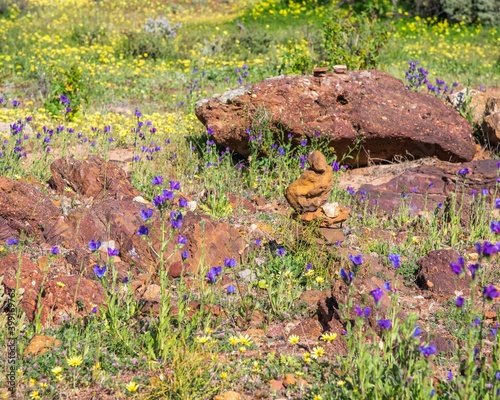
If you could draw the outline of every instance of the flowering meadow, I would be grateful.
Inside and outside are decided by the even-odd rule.
[[[248,131],[251,155],[246,159],[214,144],[211,129],[203,126],[193,114],[197,100],[280,74],[311,72],[314,67],[338,64],[383,70],[403,80],[409,89],[433,94],[445,101],[458,90],[500,85],[500,27],[413,15],[401,7],[381,14],[368,10],[361,12],[324,0],[179,0],[175,1],[107,0],[0,0],[0,176],[35,186],[59,208],[87,207],[84,199],[56,196],[47,182],[51,177],[50,165],[62,156],[86,159],[96,155],[123,168],[144,201],[135,234],[156,257],[148,271],[131,270],[119,278],[115,264],[126,255],[109,243],[94,236],[80,251],[96,262],[89,266],[93,281],[103,289],[105,300],[81,316],[70,316],[60,324],[42,324],[40,308],[31,321],[22,310],[23,290],[0,287],[0,336],[0,398],[10,398],[12,380],[19,399],[115,399],[119,398],[156,399],[491,399],[500,397],[499,275],[500,195],[497,188],[473,193],[464,206],[465,187],[472,171],[457,167],[456,176],[462,187],[435,210],[415,216],[410,212],[409,195],[403,195],[397,215],[378,217],[362,193],[343,180],[349,167],[317,137],[294,146],[263,128]],[[343,237],[325,246],[315,225],[305,225],[292,218],[284,198],[284,189],[306,169],[307,154],[320,149],[332,167],[335,184],[330,199],[352,209],[341,229]],[[168,276],[169,257],[178,256],[181,264],[192,257],[187,237],[179,232],[191,209],[213,221],[229,223],[240,234],[245,248],[237,257],[222,253],[217,264],[206,264],[201,256],[198,272],[173,278]],[[46,285],[76,252],[23,234],[0,241],[0,260],[10,256],[26,256],[40,266]],[[466,284],[449,298],[433,297],[416,285],[419,260],[433,250],[456,250],[459,256],[447,266],[447,275]],[[57,340],[41,355],[24,354],[34,335],[43,335]],[[8,340],[16,339],[15,379],[9,378]],[[154,301],[136,295],[141,280],[155,292]],[[458,214],[469,206],[472,224],[464,222]],[[34,302],[40,305],[45,295],[42,289]],[[366,290],[368,280],[377,286]],[[172,255],[164,254],[172,243]]]

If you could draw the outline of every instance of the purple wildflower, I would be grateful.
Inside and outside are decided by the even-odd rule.
[[[189,252],[186,250],[184,250],[181,254],[182,261],[183,260],[187,260],[185,259],[189,258]]]
[[[451,262],[450,265],[450,267],[453,273],[457,274],[455,275],[460,275],[463,271],[465,268],[465,261],[463,257],[459,257],[456,263],[455,262]]]
[[[179,207],[184,208],[188,206],[188,202],[185,198],[181,197],[180,199],[179,197]]]
[[[419,351],[427,358],[437,352],[436,346],[432,344],[428,346],[419,346]]]
[[[142,209],[141,212],[141,216],[144,221],[146,221],[150,219],[152,217],[153,213],[153,209]]]
[[[206,275],[206,277],[210,283],[215,283],[218,275],[220,275],[222,271],[222,267],[220,266],[216,266],[218,267],[211,267],[209,271]]]
[[[98,278],[102,278],[105,274],[107,269],[106,265],[100,266],[96,264],[93,269],[95,274]]]
[[[224,261],[224,266],[227,267],[231,268],[235,267],[237,263],[235,259],[233,258],[228,258],[226,257]]]
[[[179,235],[177,241],[178,244],[183,245],[187,243],[187,238],[181,235]]]
[[[276,252],[279,257],[280,255],[280,257],[285,255],[285,249],[283,247],[279,247],[281,248],[278,248]]]
[[[147,236],[149,234],[149,230],[147,226],[141,225],[138,230],[137,233],[137,235],[142,236]]]
[[[464,305],[465,299],[461,296],[457,297],[457,298],[455,302],[456,306],[460,308]]]
[[[349,255],[349,260],[356,266],[358,266],[362,264],[363,263],[362,256],[361,254],[356,255],[358,256]]]
[[[170,189],[173,190],[180,190],[181,185],[179,181],[170,180]]]
[[[180,229],[182,226],[182,214],[179,212],[171,212],[170,214],[171,220],[171,224],[172,228],[176,229]]]
[[[496,221],[491,221],[490,225],[490,229],[492,233],[499,234],[500,234],[500,221],[494,222]]]
[[[90,251],[94,252],[98,250],[100,248],[101,244],[101,242],[99,241],[94,241],[94,239],[91,239],[89,242],[89,247]]]
[[[380,300],[383,296],[384,295],[384,291],[382,289],[378,288],[375,289],[370,292],[370,293],[373,297],[376,304],[378,304]]]
[[[108,246],[107,251],[109,257],[116,256],[120,255],[119,254],[119,250],[117,248],[113,248],[109,247]]]
[[[392,253],[390,254],[389,254],[388,258],[394,268],[400,268],[401,266],[400,254]]]
[[[492,284],[488,285],[490,286],[484,287],[483,292],[484,296],[489,300],[492,300],[500,296],[500,294],[496,288]]]
[[[51,249],[51,254],[55,255],[59,254],[59,250],[58,246],[53,246]]]
[[[8,238],[10,239],[6,239],[6,244],[9,246],[16,245],[18,244],[18,240],[15,238]]]
[[[348,284],[349,284],[353,281],[354,275],[354,273],[352,272],[347,273],[344,269],[345,268],[341,268],[340,273],[341,278]]]
[[[459,168],[458,174],[463,177],[464,177],[469,174],[470,174],[470,172],[468,168],[461,168],[460,170]]]
[[[232,294],[236,293],[236,290],[234,286],[233,285],[229,285],[226,290],[227,294]]]
[[[379,327],[383,330],[387,330],[391,329],[392,325],[392,324],[391,320],[387,319],[381,319],[376,321]]]

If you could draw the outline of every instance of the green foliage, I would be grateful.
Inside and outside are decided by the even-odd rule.
[[[83,73],[77,66],[71,65],[68,70],[64,70],[62,73],[56,72],[53,75],[50,91],[50,93],[44,104],[44,108],[48,110],[53,116],[63,116],[70,121],[74,119],[80,110],[86,100],[86,93],[88,89],[85,82]],[[61,94],[71,100],[69,105],[61,101]],[[71,111],[67,112],[67,107],[70,107]]]
[[[388,34],[394,26],[389,22],[382,22],[364,12],[360,14],[351,13],[346,16],[338,13],[325,23],[323,28],[324,38],[324,54],[325,62],[331,66],[344,64],[350,69],[368,69],[377,67],[379,54],[381,49],[387,40]]]

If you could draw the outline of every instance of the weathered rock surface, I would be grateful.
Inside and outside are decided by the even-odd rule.
[[[410,158],[435,157],[448,161],[459,162],[472,160],[475,150],[471,127],[457,112],[440,100],[432,96],[413,92],[405,88],[403,82],[383,72],[373,71],[348,71],[344,74],[325,74],[317,77],[309,76],[281,76],[265,80],[254,85],[238,88],[199,102],[196,108],[196,114],[199,120],[214,131],[213,137],[216,142],[243,155],[249,155],[249,136],[245,131],[265,112],[272,130],[282,129],[292,137],[292,142],[296,144],[305,137],[312,138],[318,131],[330,147],[334,147],[339,158],[345,155],[362,139],[361,149],[353,154],[354,158],[349,163],[363,167],[370,161],[390,160],[400,157]]]
[[[18,237],[21,232],[25,232],[29,236],[41,236],[54,225],[61,214],[60,210],[54,205],[49,197],[43,194],[34,187],[30,185],[4,177],[0,177],[0,240],[4,240],[12,236]]]
[[[313,151],[308,157],[308,161],[312,168],[303,172],[299,178],[288,186],[285,192],[285,196],[289,204],[298,212],[313,212],[327,202],[333,187],[333,174],[332,167],[327,164],[325,156],[320,151]]]
[[[433,211],[438,207],[445,209],[450,201],[461,201],[462,219],[465,221],[471,217],[471,203],[482,196],[487,196],[487,201],[491,201],[497,185],[498,171],[497,161],[491,159],[475,161],[458,165],[446,163],[437,163],[433,165],[422,165],[406,170],[388,182],[378,185],[367,184],[360,186],[356,195],[359,201],[370,201],[369,209],[382,215],[389,215],[398,211],[404,201],[411,216],[415,216],[424,211]],[[464,176],[458,175],[459,170],[466,170],[470,172]],[[451,199],[453,193],[457,193],[455,200]],[[462,190],[464,195],[462,200]]]
[[[77,275],[57,277],[47,282],[44,288],[44,293],[40,307],[41,322],[45,325],[58,324],[63,323],[73,316],[82,316],[89,315],[94,307],[97,307],[105,301],[105,295],[103,286],[100,282]]]
[[[489,98],[486,105],[484,119],[482,123],[482,128],[485,136],[491,145],[498,145],[500,142],[500,98]]]
[[[19,258],[17,254],[10,254],[0,260],[0,276],[3,276],[2,284],[9,294],[18,287],[23,293],[20,306],[30,321],[34,320],[40,288],[42,280],[42,274],[38,268],[28,257],[24,256]],[[19,282],[17,278],[18,269],[19,271]]]
[[[456,250],[436,250],[429,253],[417,262],[419,269],[416,280],[417,284],[421,289],[428,290],[449,297],[456,297],[455,291],[468,292],[470,287],[470,278],[468,275],[464,278],[460,278],[450,270],[450,262],[457,262],[460,255]]]
[[[84,160],[78,160],[71,158],[66,158],[58,159],[51,164],[51,169],[52,177],[50,181],[52,187],[60,193],[68,195],[75,193],[85,197],[92,197],[97,200],[106,199],[114,199],[121,200],[138,196],[139,192],[132,186],[125,171],[110,162],[105,162],[102,158],[95,156],[91,156]],[[69,192],[65,189],[71,189]]]
[[[55,244],[62,244],[67,248],[78,247],[87,248],[90,239],[105,241],[113,240],[125,267],[133,267],[135,272],[147,272],[156,273],[157,258],[145,238],[137,235],[137,231],[144,222],[141,217],[141,211],[149,206],[132,200],[111,200],[101,201],[89,209],[79,209],[64,219],[60,219],[57,224],[47,235],[47,242]],[[225,257],[234,257],[239,260],[239,253],[243,248],[243,241],[238,231],[227,223],[222,221],[214,221],[196,214],[189,212],[182,218],[182,226],[176,234],[174,231],[165,251],[165,259],[168,259],[169,272],[171,276],[179,276],[185,272],[198,273],[201,259],[205,263],[211,265],[219,265],[223,262]],[[156,210],[153,215],[153,226],[149,228],[149,236],[156,252],[160,252],[160,224],[159,215]],[[177,240],[178,233],[187,238],[187,243],[182,250],[178,250]],[[182,263],[181,254],[183,250],[188,250],[190,257]],[[172,229],[168,220],[166,222],[167,238]],[[76,257],[75,262],[81,263],[80,257]],[[126,275],[126,271],[119,271]],[[89,271],[90,277],[93,272]]]

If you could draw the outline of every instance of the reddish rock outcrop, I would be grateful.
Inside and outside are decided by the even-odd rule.
[[[0,241],[13,236],[19,236],[20,232],[25,232],[29,236],[41,236],[47,230],[51,228],[61,214],[60,210],[54,205],[49,197],[43,194],[34,187],[30,185],[4,177],[0,177]]]
[[[436,250],[429,253],[418,261],[419,270],[417,276],[416,282],[421,289],[428,290],[449,297],[456,297],[455,291],[469,292],[470,287],[470,278],[467,274],[465,278],[460,278],[451,271],[450,265],[451,261],[456,263],[461,254],[454,250]]]
[[[65,219],[60,219],[47,238],[50,243],[59,243],[69,248],[76,247],[87,248],[90,239],[105,241],[113,240],[125,267],[133,267],[134,271],[156,272],[157,257],[150,247],[145,237],[137,235],[138,228],[145,223],[141,217],[141,210],[149,207],[145,204],[129,200],[107,200],[99,203],[88,209],[77,210]],[[232,257],[239,258],[239,253],[243,248],[243,241],[238,231],[225,222],[217,221],[188,212],[182,219],[182,226],[178,232],[173,231],[167,218],[165,226],[167,232],[165,237],[170,239],[165,251],[165,257],[172,276],[178,276],[186,272],[197,273],[200,267],[200,262],[210,265],[219,265],[223,262],[225,257]],[[160,252],[160,224],[159,213],[155,211],[152,219],[153,223],[149,230],[149,237],[156,253]],[[179,249],[177,243],[178,233],[187,238],[187,243],[184,248]],[[183,250],[189,250],[189,258],[182,263],[181,254]],[[81,262],[81,258],[77,257],[76,262]],[[126,271],[119,271],[126,275]],[[93,272],[89,271],[90,277]]]
[[[3,276],[2,284],[9,294],[18,287],[23,293],[20,306],[30,321],[34,320],[40,288],[42,280],[42,274],[38,268],[29,258],[24,256],[20,257],[16,254],[10,254],[0,260],[0,276]]]
[[[121,200],[138,196],[139,192],[131,185],[126,172],[112,163],[104,161],[101,157],[91,156],[84,160],[77,160],[73,158],[65,158],[59,159],[53,162],[50,167],[52,175],[50,182],[52,187],[60,193],[68,195],[75,193],[85,197],[92,197],[97,200],[106,199],[114,199]],[[65,189],[71,189],[69,192]]]
[[[84,316],[90,314],[93,308],[102,304],[105,300],[105,296],[104,289],[101,283],[78,275],[55,277],[45,284],[43,297],[41,303],[41,322],[45,325],[55,323],[61,323],[67,320],[72,316]]]
[[[446,163],[436,163],[436,165],[424,165],[406,170],[386,183],[379,185],[366,184],[360,186],[356,194],[358,201],[367,201],[371,203],[369,209],[382,215],[389,215],[398,211],[404,203],[411,216],[415,216],[424,211],[434,211],[438,207],[445,211],[449,208],[451,203],[456,202],[455,210],[461,209],[462,223],[466,224],[472,219],[475,211],[471,208],[480,197],[485,196],[487,201],[491,201],[497,186],[498,171],[497,160],[480,160],[458,165]],[[459,171],[465,175],[460,176]]]
[[[319,76],[281,76],[265,80],[256,84],[235,89],[199,102],[196,108],[196,115],[201,122],[213,130],[213,137],[216,142],[243,155],[249,155],[249,134],[245,131],[265,115],[272,130],[283,130],[292,137],[292,142],[296,144],[305,137],[312,138],[318,131],[330,147],[334,147],[339,157],[349,154],[351,149],[361,140],[361,148],[351,154],[354,158],[347,162],[359,166],[366,165],[368,161],[390,160],[400,157],[418,158],[435,156],[443,160],[455,162],[471,161],[474,155],[475,149],[471,125],[451,107],[433,96],[414,92],[405,88],[403,82],[383,72],[373,71],[348,71],[344,74],[329,73]]]

